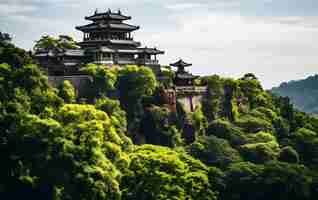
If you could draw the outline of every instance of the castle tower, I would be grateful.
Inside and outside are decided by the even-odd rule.
[[[189,67],[193,65],[185,62],[181,59],[175,63],[169,65],[177,68],[176,74],[174,82],[176,86],[194,86],[194,80],[198,78],[198,76],[195,76],[190,73],[186,71],[185,70],[186,67]]]
[[[147,65],[159,65],[157,58],[157,54],[164,54],[164,52],[156,49],[157,48],[139,48],[142,44],[134,40],[132,33],[141,27],[132,25],[124,22],[131,19],[131,17],[123,15],[121,11],[113,12],[109,9],[108,11],[99,13],[97,10],[92,16],[86,17],[84,18],[92,23],[82,26],[77,26],[76,29],[82,31],[84,34],[83,41],[79,43],[79,44],[94,63],[99,64],[113,64],[124,65],[128,64]]]
[[[175,63],[169,64],[172,66],[177,68],[174,81],[176,94],[177,101],[182,104],[185,110],[189,112],[193,112],[201,103],[201,100],[203,96],[206,92],[206,87],[204,86],[196,86],[194,81],[198,78],[199,78],[199,76],[195,76],[185,70],[186,67],[189,67],[193,65],[185,62],[181,59]]]

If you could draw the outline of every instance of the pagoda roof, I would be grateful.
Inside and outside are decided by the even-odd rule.
[[[181,58],[180,60],[175,63],[170,64],[170,66],[179,67],[187,67],[192,66],[192,64],[184,62]]]
[[[94,15],[86,17],[84,18],[87,20],[95,21],[100,20],[130,20],[131,18],[130,16],[126,16],[122,14],[120,10],[117,13],[113,12],[110,9],[106,12],[98,13],[97,10],[95,11]]]
[[[95,22],[90,24],[82,26],[78,26],[75,28],[81,31],[90,31],[100,29],[116,29],[129,31],[133,31],[138,29],[141,27],[137,26],[131,25],[123,23],[95,23]]]
[[[139,53],[153,54],[153,55],[158,54],[163,54],[166,52],[156,49],[158,48],[150,48],[144,47],[146,48],[141,48],[137,49],[141,52]]]

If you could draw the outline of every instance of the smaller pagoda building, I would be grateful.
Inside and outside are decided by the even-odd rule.
[[[170,64],[170,66],[175,67],[177,68],[176,75],[175,74],[174,84],[177,86],[194,86],[194,81],[200,76],[195,76],[185,70],[186,67],[189,67],[193,65],[185,62],[181,59],[175,63]]]
[[[182,104],[184,109],[189,112],[194,112],[197,107],[201,105],[201,101],[207,90],[208,89],[204,86],[198,86],[195,84],[195,80],[200,77],[198,76],[193,75],[185,70],[186,67],[189,67],[193,65],[185,62],[181,59],[175,63],[169,64],[173,67],[176,67],[177,69],[174,80],[176,97],[177,101]]]

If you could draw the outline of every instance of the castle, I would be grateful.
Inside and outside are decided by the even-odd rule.
[[[141,43],[134,40],[132,33],[141,27],[125,23],[132,17],[123,15],[121,11],[115,12],[109,10],[105,12],[99,12],[96,10],[94,14],[84,18],[91,22],[86,25],[76,27],[77,30],[83,32],[83,41],[78,43],[79,48],[75,49],[40,49],[35,53],[35,57],[40,65],[48,74],[50,82],[56,85],[60,84],[65,80],[70,80],[78,91],[82,84],[90,80],[90,77],[84,74],[80,70],[81,65],[87,63],[93,63],[108,66],[117,65],[121,66],[132,65],[145,66],[150,67],[157,76],[161,73],[161,66],[156,56],[166,53],[156,48],[141,47]],[[183,104],[186,110],[193,111],[199,103],[202,96],[206,91],[206,87],[194,87],[194,80],[199,77],[191,75],[184,68],[192,65],[180,60],[177,62],[170,65],[178,68],[174,82],[175,87],[166,91],[170,97],[178,99],[172,100],[168,103],[172,104],[177,101]]]
[[[157,73],[160,67],[160,66],[156,56],[165,52],[154,48],[140,47],[141,43],[134,40],[132,33],[141,27],[132,25],[124,22],[131,19],[131,17],[123,15],[121,11],[115,12],[109,11],[100,13],[96,11],[92,16],[85,17],[90,23],[83,26],[78,26],[75,28],[83,33],[83,41],[77,44],[81,47],[78,49],[43,49],[35,53],[35,55],[41,66],[47,71],[50,76],[65,76],[82,75],[79,70],[80,64],[89,63],[101,64],[110,66],[115,65],[142,65],[151,67]]]

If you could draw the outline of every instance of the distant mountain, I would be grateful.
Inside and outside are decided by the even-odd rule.
[[[290,98],[292,102],[296,107],[298,109],[305,112],[318,114],[318,75],[314,75],[307,78],[308,79],[287,82],[283,83],[278,87],[276,87],[271,90],[274,94]]]

